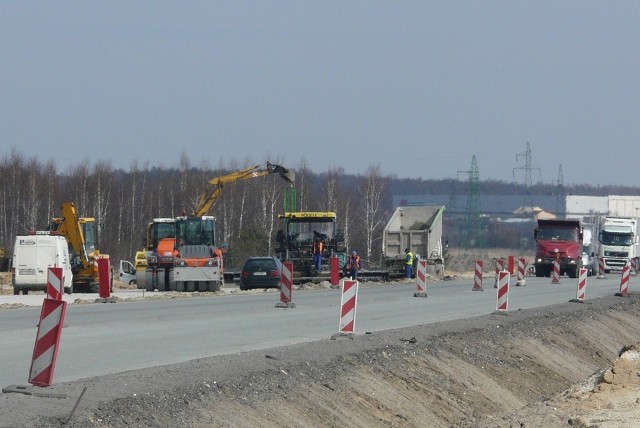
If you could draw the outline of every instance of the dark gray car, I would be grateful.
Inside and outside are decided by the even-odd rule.
[[[240,277],[240,289],[245,290],[257,288],[279,288],[281,283],[282,263],[277,257],[252,257],[247,259],[242,269]]]

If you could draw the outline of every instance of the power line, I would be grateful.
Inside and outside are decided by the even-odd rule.
[[[463,247],[468,248],[473,246],[483,248],[484,246],[484,236],[482,233],[480,221],[480,187],[479,170],[476,157],[477,156],[473,155],[470,170],[466,171],[458,171],[458,173],[465,173],[468,175],[467,192],[467,204],[465,218],[465,227],[463,237]]]

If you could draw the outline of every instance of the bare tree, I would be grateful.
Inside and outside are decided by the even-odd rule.
[[[374,240],[380,239],[380,229],[384,221],[382,205],[386,179],[382,177],[380,166],[370,166],[367,170],[365,179],[358,187],[358,191],[361,197],[360,202],[362,217],[362,230],[365,239],[366,253],[367,259],[371,259]]]

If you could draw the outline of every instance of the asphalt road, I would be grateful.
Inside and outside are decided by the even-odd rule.
[[[238,294],[165,300],[152,300],[106,304],[74,304],[68,305],[57,361],[54,382],[62,382],[141,368],[182,362],[204,357],[234,353],[329,338],[338,331],[340,290],[323,289],[294,292],[293,297],[296,307],[291,309],[275,308],[279,293]],[[431,323],[492,313],[496,307],[496,291],[491,280],[484,278],[484,291],[472,291],[472,280],[441,281],[427,284],[427,298],[414,297],[415,284],[361,285],[359,289],[355,330],[356,334]],[[40,312],[39,306],[17,309],[0,309],[0,387],[27,384],[28,376]],[[512,278],[509,296],[508,311],[568,302],[576,297],[577,280],[563,277],[560,284],[551,284],[549,278],[527,278],[525,287],[516,287]],[[612,295],[620,290],[620,276],[611,274],[607,279],[588,278],[586,294],[587,299]],[[631,276],[629,290],[633,289],[636,278]]]

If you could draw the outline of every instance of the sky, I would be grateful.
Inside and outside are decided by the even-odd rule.
[[[383,173],[401,178],[467,178],[475,154],[481,180],[525,181],[527,142],[531,150],[532,182],[604,185],[639,185],[640,127],[640,1],[491,1],[279,1],[46,1],[0,1],[0,158],[14,150],[26,157],[55,162],[60,172],[83,162],[110,162],[113,167],[128,170],[133,164],[177,168],[183,154],[194,167],[259,164],[270,160],[296,169],[304,163],[318,174],[337,167],[358,175],[378,165]]]

